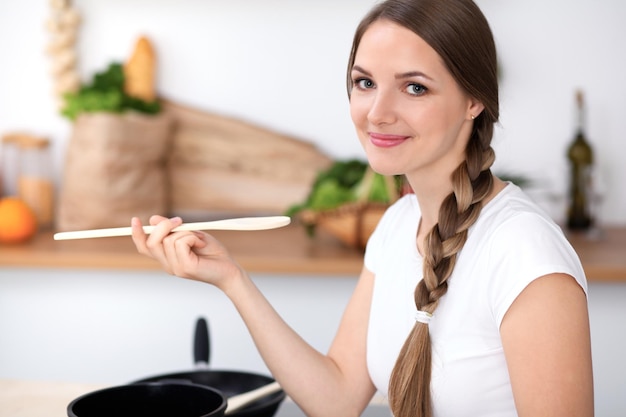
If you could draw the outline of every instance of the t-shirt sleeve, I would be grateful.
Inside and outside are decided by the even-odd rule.
[[[490,301],[496,321],[499,327],[504,316],[514,301],[525,288],[533,281],[538,278],[553,273],[563,273],[572,276],[587,294],[587,283],[581,263],[576,253],[564,235],[558,227],[535,214],[525,213],[516,216],[500,225],[494,233],[492,244],[490,248],[488,262],[492,262],[493,271],[490,275],[489,292]]]

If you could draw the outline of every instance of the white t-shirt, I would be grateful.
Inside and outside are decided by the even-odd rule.
[[[477,222],[470,228],[467,241],[458,255],[455,269],[449,279],[448,292],[442,297],[429,326],[433,351],[433,365],[431,387],[435,416],[456,417],[500,417],[517,416],[499,330],[503,317],[515,299],[532,280],[550,273],[565,273],[574,277],[586,292],[586,279],[578,257],[558,226],[514,184],[509,184],[484,207]],[[380,394],[387,395],[389,378],[399,352],[415,321],[414,289],[422,276],[422,258],[416,248],[416,235],[421,214],[415,195],[410,194],[403,197],[387,210],[367,245],[364,265],[375,274],[375,280],[367,340],[367,361],[370,375]]]

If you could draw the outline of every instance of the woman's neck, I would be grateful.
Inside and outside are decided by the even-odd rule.
[[[452,192],[452,188],[451,184],[428,183],[425,184],[418,182],[417,183],[409,181],[417,199],[420,210],[421,216],[417,232],[416,240],[418,251],[422,256],[424,255],[423,246],[425,237],[438,221],[439,211],[441,205],[446,196]]]
[[[443,201],[452,191],[452,184],[448,181],[444,182],[424,181],[409,181],[416,196],[420,209],[421,217],[418,235],[424,235],[438,222],[439,210]]]

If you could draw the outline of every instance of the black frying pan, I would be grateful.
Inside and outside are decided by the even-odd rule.
[[[177,380],[182,380],[214,388],[222,392],[224,396],[228,397],[250,391],[275,381],[272,377],[255,373],[221,370],[196,370],[194,371],[159,375],[143,379],[135,383],[156,382],[169,382]],[[258,400],[231,414],[232,417],[272,417],[287,395],[281,390]],[[208,324],[204,318],[198,318],[196,325],[194,343],[194,360],[196,364],[209,363],[210,359],[210,346]]]
[[[141,383],[112,387],[92,392],[79,397],[72,401],[67,408],[67,416],[72,417],[138,417],[142,416],[159,417],[223,417],[227,404],[225,396],[216,389],[205,386],[178,382],[180,383]]]

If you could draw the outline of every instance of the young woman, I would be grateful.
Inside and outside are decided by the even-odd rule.
[[[146,237],[137,218],[132,220],[133,238],[139,252],[157,259],[170,274],[214,284],[231,299],[245,322],[265,362],[285,390],[309,416],[359,416],[377,390],[388,396],[395,417],[458,416],[593,416],[593,389],[585,277],[579,260],[557,225],[530,201],[516,185],[499,180],[489,171],[495,157],[490,142],[499,111],[495,44],[488,23],[472,0],[389,0],[378,5],[364,18],[357,30],[348,66],[348,87],[352,119],[373,170],[388,175],[404,174],[414,191],[389,208],[367,245],[362,273],[328,354],[317,352],[288,327],[225,248],[210,235],[197,232],[171,232],[182,220],[154,216],[150,221],[158,230]]]

